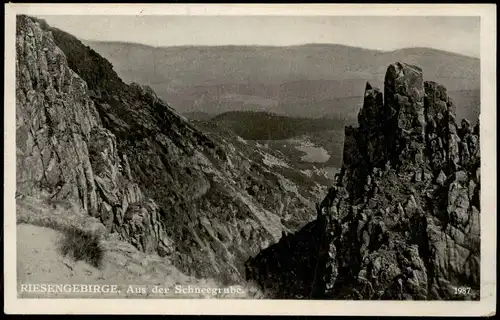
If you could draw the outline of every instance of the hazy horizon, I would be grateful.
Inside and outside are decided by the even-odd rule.
[[[210,45],[204,44],[200,45],[192,44],[176,45],[162,46],[158,46],[150,45],[142,43],[127,41],[112,41],[92,40],[81,38],[78,40],[85,42],[119,44],[135,45],[148,47],[153,48],[178,48],[201,47],[241,47],[282,48],[290,47],[309,46],[340,46],[356,48],[365,50],[376,51],[384,53],[400,50],[411,49],[427,49],[446,52],[453,54],[465,56],[471,58],[479,59],[479,57],[476,57],[446,50],[433,48],[429,47],[405,47],[392,50],[384,50],[367,48],[359,46],[353,46],[336,43],[308,43],[288,45],[271,45],[249,44],[228,44]]]
[[[456,17],[376,16],[359,17],[355,16],[217,16],[83,16],[37,16],[53,26],[67,32],[84,41],[117,42],[157,47],[230,46],[260,46],[277,47],[311,45],[341,45],[385,52],[409,48],[428,48],[450,52],[479,59],[480,17]]]

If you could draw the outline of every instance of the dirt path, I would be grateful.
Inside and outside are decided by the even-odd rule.
[[[70,268],[64,264],[63,259],[58,253],[56,247],[57,240],[61,236],[60,233],[53,229],[26,224],[21,224],[17,226],[17,265],[18,281],[24,283],[62,283],[72,277],[72,273]]]
[[[175,292],[175,285],[181,285],[185,288],[190,285],[199,288],[225,288],[208,279],[198,279],[184,275],[165,259],[158,256],[148,255],[138,251],[130,244],[120,241],[102,241],[105,252],[103,266],[98,269],[82,261],[75,261],[60,254],[57,249],[58,240],[62,233],[53,229],[29,224],[17,224],[17,257],[18,293],[25,284],[101,284],[117,285],[121,293],[117,295],[98,293],[32,293],[21,292],[18,297],[38,297],[42,298],[55,297],[69,297],[73,298],[84,297],[98,297],[163,298],[248,298],[256,296],[249,289],[241,287],[243,291],[233,294],[183,293]],[[169,288],[169,292],[160,294],[152,291],[153,287],[160,288]]]

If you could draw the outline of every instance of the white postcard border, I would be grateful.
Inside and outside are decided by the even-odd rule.
[[[237,315],[370,315],[374,316],[391,315],[437,316],[494,315],[496,310],[496,118],[496,7],[492,4],[379,4],[287,4],[223,4],[65,4],[5,4],[5,31],[4,156],[4,235],[5,313],[12,314],[191,314]],[[16,281],[16,241],[15,192],[16,188],[15,141],[15,15],[20,13],[31,15],[251,15],[306,16],[310,15],[377,16],[481,16],[481,113],[480,117],[481,175],[481,301],[353,301],[251,300],[181,299],[163,300],[129,299],[18,299]]]

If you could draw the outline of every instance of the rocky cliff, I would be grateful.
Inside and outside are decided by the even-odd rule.
[[[149,88],[135,84],[125,84],[113,70],[111,64],[71,35],[50,27],[43,21],[25,16],[17,16],[16,96],[17,194],[20,202],[24,196],[35,197],[53,203],[69,202],[77,205],[86,213],[101,221],[110,233],[117,234],[143,252],[153,252],[167,258],[183,272],[201,277],[212,277],[224,282],[240,281],[244,276],[244,261],[278,240],[283,232],[293,231],[313,219],[314,203],[310,201],[318,194],[318,186],[303,176],[299,182],[282,167],[277,170],[262,160],[269,155],[262,151],[251,148],[235,137],[223,135],[206,135],[176,113]]]
[[[247,278],[256,280],[265,291],[279,298],[344,299],[479,299],[480,271],[480,175],[479,124],[472,128],[467,120],[456,123],[454,105],[443,86],[437,83],[424,81],[424,75],[419,67],[398,62],[387,67],[383,92],[367,83],[363,107],[359,112],[357,128],[346,128],[343,168],[335,185],[321,203],[317,203],[317,219],[293,235],[284,236],[278,243],[267,248],[246,263]],[[471,293],[467,295],[457,294],[457,287],[471,287]]]

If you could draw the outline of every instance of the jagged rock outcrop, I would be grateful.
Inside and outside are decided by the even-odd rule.
[[[453,104],[444,87],[434,82],[424,82],[422,72],[418,67],[398,62],[388,67],[385,79],[384,95],[367,83],[364,104],[358,116],[359,128],[346,127],[343,168],[336,184],[317,208],[318,219],[294,235],[289,235],[247,262],[247,277],[258,281],[264,289],[279,298],[346,299],[479,299],[480,249],[479,209],[480,178],[479,125],[472,129],[468,121],[464,119],[459,127],[455,121]],[[453,289],[462,286],[471,288],[470,295],[457,295]],[[315,261],[316,267],[311,267],[311,261]]]
[[[295,226],[302,226],[314,218],[312,211],[314,203],[309,200],[317,193],[316,185],[302,176],[300,189],[291,176],[280,174],[262,163],[261,154],[237,141],[236,137],[218,135],[208,136],[181,117],[148,87],[123,83],[113,70],[111,64],[71,35],[49,26],[43,21],[18,15],[16,40],[17,148],[17,193],[48,200],[55,199],[78,203],[85,212],[99,219],[109,231],[117,233],[140,250],[167,256],[182,272],[202,277],[224,277],[223,282],[241,281],[245,260],[278,240],[282,232],[294,231]]]

